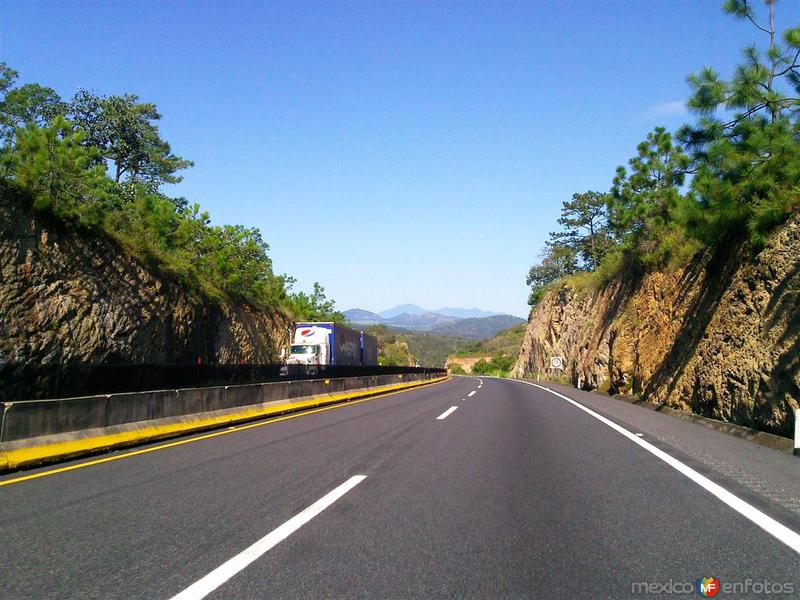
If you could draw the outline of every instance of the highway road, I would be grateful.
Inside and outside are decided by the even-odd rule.
[[[768,499],[749,497],[723,476],[710,470],[701,475],[681,451],[564,396],[521,382],[463,377],[414,390],[171,442],[0,477],[0,598],[497,598],[603,598],[664,597],[706,576],[725,584],[765,583],[800,596],[800,519]],[[735,597],[758,597],[758,587],[750,588]],[[676,428],[694,425],[672,418]]]

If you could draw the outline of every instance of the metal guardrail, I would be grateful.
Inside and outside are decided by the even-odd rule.
[[[421,373],[435,375],[445,375],[447,370],[421,367],[359,366],[318,366],[267,364],[129,364],[6,364],[0,364],[0,402],[73,397],[116,393],[200,387],[220,386],[295,380]]]

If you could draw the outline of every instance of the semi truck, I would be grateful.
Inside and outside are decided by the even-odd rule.
[[[286,364],[319,365],[373,366],[378,364],[377,338],[362,331],[357,331],[343,325],[332,322],[306,322],[296,324],[289,355]]]

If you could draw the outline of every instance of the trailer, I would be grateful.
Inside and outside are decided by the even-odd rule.
[[[319,365],[345,365],[350,366],[377,365],[377,340],[372,336],[337,323],[331,322],[305,322],[296,324],[291,348],[286,364]]]
[[[362,331],[361,332],[361,366],[373,366],[378,365],[378,345],[377,338]]]

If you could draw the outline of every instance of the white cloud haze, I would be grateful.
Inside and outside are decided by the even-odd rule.
[[[658,103],[647,108],[646,112],[647,116],[654,117],[668,117],[683,116],[688,114],[685,101],[673,101]]]

